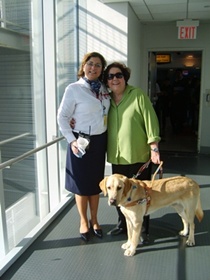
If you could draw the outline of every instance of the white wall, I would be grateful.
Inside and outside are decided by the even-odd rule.
[[[108,64],[114,61],[118,61],[124,63],[131,68],[131,77],[129,81],[130,84],[140,87],[140,76],[141,66],[140,59],[141,27],[139,21],[134,12],[131,8],[128,2],[124,3],[111,3],[106,5],[96,0],[87,1],[85,0],[79,0],[80,12],[80,29],[79,33],[80,57],[80,61],[86,52],[97,51],[104,55]]]
[[[178,40],[178,29],[175,22],[172,24],[160,24],[142,25],[142,45],[140,53],[142,62],[141,69],[145,69],[140,77],[140,82],[143,88],[143,89],[147,90],[147,83],[148,63],[147,59],[149,51],[167,51],[196,50],[200,50],[203,52],[202,61],[202,67],[201,71],[202,75],[201,85],[200,120],[200,134],[199,132],[200,139],[199,144],[201,153],[205,153],[210,152],[210,135],[209,122],[205,120],[210,119],[210,104],[206,103],[206,90],[210,88],[210,69],[209,65],[210,57],[210,38],[208,34],[210,28],[210,24],[200,24],[197,30],[197,38],[193,40]]]
[[[83,19],[82,25],[83,29],[80,33],[80,38],[83,38],[80,42],[80,59],[88,51],[97,51],[104,55],[108,64],[114,61],[119,61],[126,64],[127,66],[131,68],[131,76],[129,83],[140,87],[140,75],[141,67],[139,54],[140,50],[141,27],[135,14],[128,3],[112,3],[105,5],[95,0],[85,2],[84,0],[80,0],[81,13],[83,13],[82,9],[87,9],[80,18]],[[86,40],[86,46],[84,43],[85,31],[87,35]],[[86,25],[83,23],[86,22]]]
[[[135,14],[133,10],[128,5],[128,65],[131,69],[131,77],[129,81],[129,83],[135,86],[141,87],[140,77],[142,72],[144,68],[141,67],[140,55],[141,35],[141,26],[138,19]]]
[[[79,1],[80,9],[80,29],[79,33],[80,61],[85,53],[95,51],[100,52],[106,59],[108,64],[116,60],[123,62],[127,64],[127,17],[122,14],[103,4],[98,1],[94,0],[89,1],[81,0]]]
[[[127,57],[127,61],[123,62],[131,69],[131,76],[129,82],[131,84],[135,86],[141,86],[140,82],[141,68],[140,58],[139,53],[140,53],[141,35],[141,26],[138,19],[136,15],[131,7],[128,2],[126,3],[113,3],[107,4],[110,8],[114,10],[123,15],[126,20],[123,24],[127,24],[125,28],[127,29],[127,36],[126,40],[127,46],[127,51],[126,55]],[[118,43],[118,48],[121,49],[121,42]],[[121,22],[119,19],[117,27]]]

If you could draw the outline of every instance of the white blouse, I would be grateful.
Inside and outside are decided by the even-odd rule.
[[[69,143],[76,140],[71,128],[69,123],[72,118],[76,119],[75,127],[73,131],[78,132],[80,131],[88,135],[90,130],[90,135],[96,135],[101,134],[105,132],[107,128],[107,118],[108,112],[110,105],[110,96],[107,89],[104,85],[101,86],[99,94],[100,98],[96,98],[95,94],[91,91],[90,85],[83,79],[81,78],[76,82],[68,85],[65,90],[61,103],[58,110],[57,119],[60,131]]]

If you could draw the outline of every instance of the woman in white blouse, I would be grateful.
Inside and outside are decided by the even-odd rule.
[[[107,116],[110,104],[110,97],[108,91],[101,81],[103,72],[106,65],[106,61],[100,53],[93,52],[85,55],[82,61],[78,74],[78,81],[67,86],[59,108],[57,118],[60,130],[69,144],[67,149],[66,172],[66,189],[75,194],[76,203],[80,217],[80,237],[87,242],[90,237],[87,211],[89,205],[90,211],[90,226],[93,232],[96,236],[101,238],[103,234],[97,219],[97,215],[99,200],[99,194],[101,191],[99,187],[99,183],[104,177],[105,157],[107,142]],[[81,131],[83,137],[88,138],[89,144],[85,151],[84,155],[80,154],[77,140],[80,134]],[[74,130],[69,125],[69,123],[72,118],[76,120]]]

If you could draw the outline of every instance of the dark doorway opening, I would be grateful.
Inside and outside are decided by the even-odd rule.
[[[185,152],[197,153],[197,145],[198,141],[200,97],[201,71],[201,67],[202,51],[185,51],[183,52],[170,52],[170,56],[171,58],[170,63],[157,63],[157,71],[156,80],[157,84],[156,93],[157,98],[154,105],[160,122],[161,137],[160,148],[162,151]]]

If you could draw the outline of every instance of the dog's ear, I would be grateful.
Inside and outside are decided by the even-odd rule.
[[[131,181],[128,179],[128,178],[124,176],[123,179],[124,184],[123,195],[125,195],[125,197],[130,190],[132,185]]]
[[[105,177],[99,184],[100,188],[102,191],[105,197],[107,195],[107,191],[106,186],[107,178],[109,177]]]

